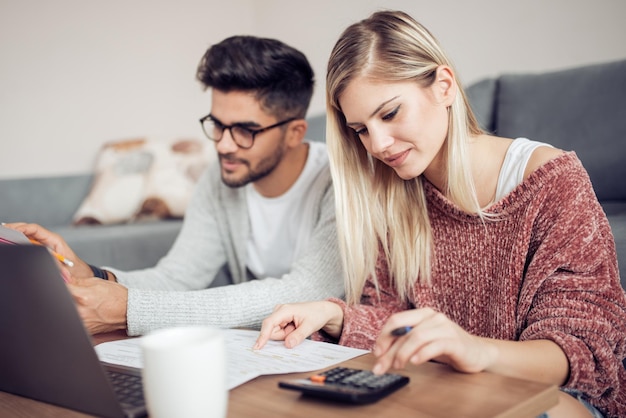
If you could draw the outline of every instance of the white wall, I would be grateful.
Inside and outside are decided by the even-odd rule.
[[[201,137],[197,118],[209,112],[209,94],[203,92],[194,77],[198,61],[209,45],[233,34],[251,34],[278,38],[302,50],[309,58],[316,72],[317,86],[310,113],[322,113],[324,108],[323,81],[327,57],[340,32],[348,25],[381,7],[406,10],[427,26],[439,39],[454,61],[465,84],[504,72],[543,71],[626,58],[626,3],[622,0],[479,0],[467,1],[441,0],[437,2],[421,0],[230,0],[111,0],[104,2],[81,0],[0,0],[0,178],[82,173],[91,171],[98,148],[106,141],[140,136]]]
[[[399,9],[407,12],[427,27],[438,39],[454,63],[462,81],[467,84],[487,76],[508,72],[543,71],[585,64],[626,58],[626,0],[366,0],[313,0],[305,2],[289,0],[264,0],[270,6],[258,11],[257,20],[263,23],[258,28],[260,34],[287,40],[305,52],[312,61],[319,83],[312,110],[318,112],[324,109],[323,82],[327,59],[336,40],[345,27],[368,16],[371,12],[381,9]]]
[[[251,32],[255,22],[251,0],[208,1],[204,0],[103,0],[0,0],[0,178],[90,172],[97,152],[103,142],[149,135],[169,137],[189,136],[200,137],[198,118],[209,112],[208,96],[195,79],[195,68],[208,46],[241,30]]]

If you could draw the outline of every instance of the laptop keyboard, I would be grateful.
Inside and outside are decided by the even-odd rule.
[[[144,406],[145,404],[143,393],[142,380],[140,375],[133,375],[109,369],[105,370],[111,382],[116,395],[123,409],[133,409]]]

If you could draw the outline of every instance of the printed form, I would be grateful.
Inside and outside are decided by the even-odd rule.
[[[262,375],[313,371],[332,366],[336,364],[365,354],[369,351],[332,344],[306,340],[294,348],[289,349],[284,346],[282,341],[270,341],[260,350],[251,349],[258,337],[259,331],[228,329],[223,330],[226,342],[228,390],[232,389],[250,380]],[[97,345],[95,349],[100,361],[137,368],[143,368],[141,349],[140,345],[141,337],[102,343]]]

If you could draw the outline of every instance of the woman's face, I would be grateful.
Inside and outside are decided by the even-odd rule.
[[[406,180],[411,179],[423,174],[430,180],[429,172],[436,176],[443,169],[442,150],[448,131],[448,113],[447,108],[452,102],[448,96],[452,89],[448,82],[442,82],[438,79],[430,86],[425,88],[412,81],[395,82],[379,81],[364,77],[358,77],[351,81],[338,100],[347,121],[347,125],[357,133],[363,145],[370,154],[394,169],[398,176]]]

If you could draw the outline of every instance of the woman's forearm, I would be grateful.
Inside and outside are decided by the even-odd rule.
[[[487,343],[493,347],[494,360],[491,366],[487,367],[486,371],[508,376],[543,382],[561,386],[565,383],[569,375],[569,362],[563,350],[555,342],[548,340],[508,341],[489,339],[485,339]]]

